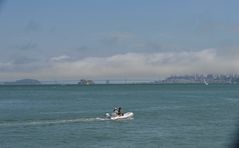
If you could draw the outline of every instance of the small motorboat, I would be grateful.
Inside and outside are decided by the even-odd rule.
[[[132,119],[134,115],[134,113],[132,112],[127,112],[122,115],[117,115],[114,111],[112,114],[106,113],[106,118],[113,120],[128,119]]]

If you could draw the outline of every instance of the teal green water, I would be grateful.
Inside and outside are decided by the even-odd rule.
[[[239,115],[239,85],[174,85],[115,85],[71,86],[0,86],[0,147],[3,148],[71,148],[100,148],[104,147],[109,148],[169,148],[222,148],[227,147],[232,143],[235,133]],[[134,119],[130,120],[116,121],[105,120],[104,116],[106,112],[111,112],[114,106],[122,106],[124,112],[130,111],[135,113]]]

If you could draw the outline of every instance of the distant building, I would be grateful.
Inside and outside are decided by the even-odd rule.
[[[95,84],[94,81],[90,80],[87,80],[84,79],[80,80],[81,81],[77,83],[80,85],[91,85]]]
[[[202,75],[195,74],[197,75],[191,76],[193,75],[176,76],[171,76],[160,82],[157,83],[205,83],[206,82],[210,84],[211,83],[218,84],[226,84],[224,83],[233,84],[239,83],[239,76],[237,75],[229,74],[231,75],[221,75],[223,74],[218,75],[214,74]],[[158,82],[154,82],[156,83]]]

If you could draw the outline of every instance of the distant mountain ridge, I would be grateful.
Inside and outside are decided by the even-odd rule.
[[[38,80],[32,79],[20,79],[22,80],[18,80],[14,82],[4,82],[4,85],[39,85],[42,83]]]

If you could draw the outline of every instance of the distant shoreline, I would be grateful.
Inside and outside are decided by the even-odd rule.
[[[176,75],[165,78],[167,79],[159,80],[152,80],[154,79],[148,80],[139,80],[131,79],[119,80],[121,79],[115,80],[89,80],[85,79],[77,80],[56,80],[42,81],[34,79],[24,79],[8,82],[0,82],[0,85],[78,85],[82,86],[95,85],[124,85],[122,84],[131,85],[149,85],[170,84],[203,84],[207,85],[216,84],[239,84],[239,75],[235,74],[230,74],[226,75],[220,74],[214,74],[202,75],[197,74],[193,75],[184,75],[178,76]]]
[[[0,84],[0,86],[10,86],[8,87],[15,86],[30,86],[28,87],[37,86],[77,86],[82,87],[99,86],[108,86],[123,85],[121,86],[126,85],[124,86],[129,85],[206,85],[202,83],[156,83],[158,84],[152,83],[133,83],[135,84],[131,83],[125,84],[118,83],[116,84],[99,84],[87,85],[71,84],[31,84],[33,85],[27,84],[16,84],[18,85],[11,84],[13,85]],[[209,87],[211,85],[239,85],[239,83],[235,83],[231,84],[227,83],[211,83],[210,85],[209,83]]]

